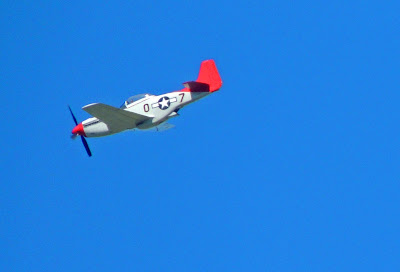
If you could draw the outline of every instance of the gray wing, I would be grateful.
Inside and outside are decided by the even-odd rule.
[[[112,130],[117,131],[122,131],[120,130],[135,128],[139,124],[146,120],[150,119],[150,117],[135,113],[127,111],[104,104],[100,103],[95,103],[84,106],[82,109],[103,122]]]

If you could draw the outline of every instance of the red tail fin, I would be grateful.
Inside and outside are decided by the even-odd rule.
[[[222,81],[219,74],[216,66],[214,60],[206,60],[201,63],[201,65],[198,77],[196,81],[196,82],[205,83],[209,85],[209,92],[213,92],[218,90],[222,85]]]

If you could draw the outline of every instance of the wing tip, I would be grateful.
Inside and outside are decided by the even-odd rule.
[[[81,108],[83,109],[96,105],[101,103],[92,103],[87,105],[86,105]]]

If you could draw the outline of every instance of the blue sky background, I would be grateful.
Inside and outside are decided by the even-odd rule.
[[[399,99],[400,25],[398,1],[205,1],[197,3],[186,1],[133,1],[129,3],[122,1],[1,1],[0,6],[0,66],[1,108],[0,271],[400,271]],[[70,140],[70,132],[74,125],[67,108],[69,103],[80,121],[90,116],[80,108],[94,101],[118,106],[130,95],[146,92],[157,94],[179,89],[185,81],[196,79],[200,62],[210,58],[215,59],[224,83],[220,91],[182,110],[180,117],[171,121],[177,127],[164,133],[128,132],[108,137],[88,140],[94,156],[88,158],[80,141]]]

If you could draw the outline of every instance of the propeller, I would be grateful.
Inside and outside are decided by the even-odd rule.
[[[82,142],[84,146],[89,157],[93,156],[92,155],[92,154],[89,147],[87,142],[84,136],[82,135],[80,135]],[[70,112],[76,126],[78,125],[78,123],[69,105],[68,107]],[[78,135],[79,134],[74,134],[70,137],[73,139],[75,139]]]

